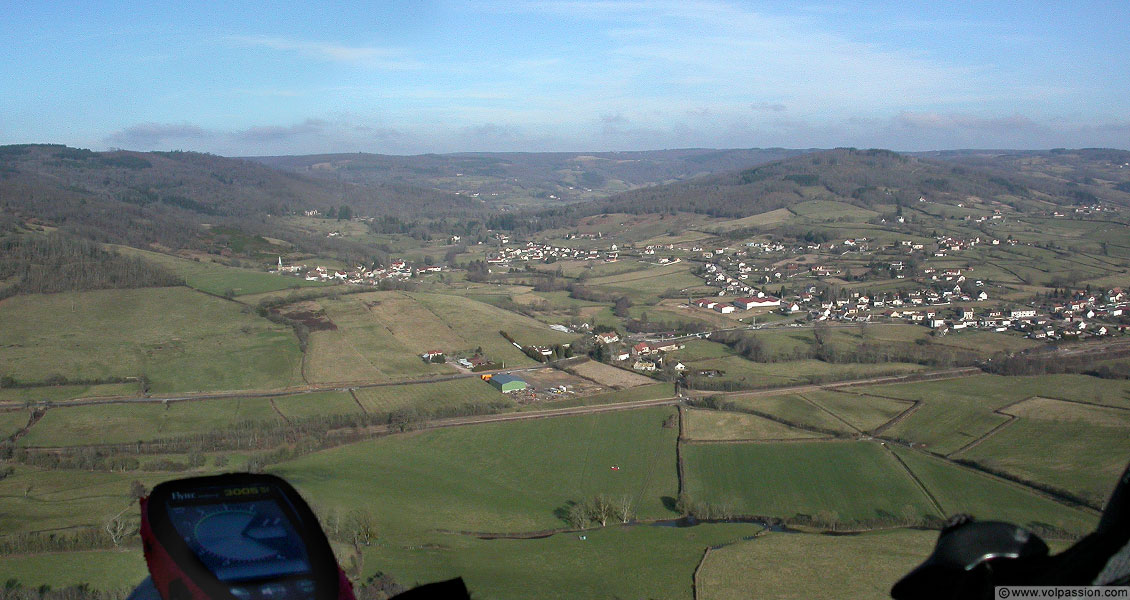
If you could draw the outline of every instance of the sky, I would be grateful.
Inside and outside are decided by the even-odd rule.
[[[794,148],[875,147],[907,151],[976,148],[1130,147],[1130,3],[1118,1],[845,2],[682,0],[628,0],[280,2],[136,2],[0,1],[0,143],[59,143],[98,150],[193,150],[231,156],[361,152],[404,154],[486,151],[608,151],[698,147],[717,148],[784,147]]]

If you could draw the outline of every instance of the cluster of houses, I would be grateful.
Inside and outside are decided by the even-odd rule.
[[[284,265],[280,256],[277,267],[273,272],[301,277],[308,281],[316,281],[346,283],[357,285],[378,285],[381,281],[390,279],[399,280],[407,279],[422,273],[440,272],[444,268],[439,266],[429,266],[415,267],[399,259],[392,261],[387,268],[371,269],[361,266],[346,270],[329,269],[323,266],[317,266],[311,269],[306,265]]]
[[[614,243],[608,251],[592,249],[587,250],[558,246],[530,241],[523,245],[505,246],[488,256],[487,263],[497,265],[507,265],[513,262],[521,262],[557,260],[604,260],[610,262],[618,261],[619,249]],[[505,244],[510,240],[504,236],[500,240]]]
[[[936,240],[937,247],[933,254],[936,257],[944,257],[951,253],[958,252],[971,249],[982,243],[986,243],[990,245],[1001,245],[1001,240],[993,238],[987,238],[984,240],[979,236],[971,238],[955,238],[948,236],[939,236]],[[1009,239],[1006,243],[1009,245],[1017,245],[1016,240]]]
[[[662,369],[666,364],[666,354],[684,348],[686,344],[676,341],[666,341],[640,342],[630,347],[615,347],[622,340],[616,332],[605,332],[594,335],[594,340],[598,343],[613,347],[611,351],[611,359],[617,362],[629,363],[632,369],[640,371],[652,372]],[[670,366],[677,371],[684,371],[687,367],[678,361]]]

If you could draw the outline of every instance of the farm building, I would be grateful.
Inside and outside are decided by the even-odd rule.
[[[488,382],[501,392],[506,393],[526,389],[527,383],[523,380],[515,376],[507,374],[500,374],[492,376]]]
[[[781,302],[780,299],[772,296],[765,296],[761,297],[748,297],[735,299],[733,303],[736,307],[745,310],[749,310],[753,308],[764,307],[771,307],[780,306]]]

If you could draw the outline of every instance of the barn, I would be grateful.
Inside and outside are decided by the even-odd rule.
[[[523,390],[527,388],[527,383],[523,380],[515,376],[507,374],[500,374],[492,376],[488,382],[501,392],[506,393]]]

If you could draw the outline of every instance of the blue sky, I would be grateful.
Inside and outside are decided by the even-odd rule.
[[[730,2],[710,0],[601,2],[585,0],[333,3],[163,2],[0,2],[0,143],[52,142],[96,149],[195,150],[227,155],[302,154],[328,152],[584,151],[706,147],[881,147],[894,149],[1130,147],[1130,7],[1124,2]]]

